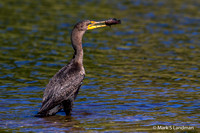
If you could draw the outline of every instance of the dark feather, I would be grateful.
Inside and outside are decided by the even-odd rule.
[[[46,87],[43,98],[42,106],[39,111],[38,114],[46,114],[50,110],[62,103],[63,101],[68,99],[72,97],[74,98],[74,94],[79,92],[77,92],[77,91],[81,85],[84,78],[84,75],[82,75],[81,70],[81,65],[77,63],[72,59],[70,63],[57,72],[49,82]]]

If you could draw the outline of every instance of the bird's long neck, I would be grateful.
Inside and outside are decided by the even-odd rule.
[[[74,55],[73,57],[75,61],[76,62],[82,65],[83,63],[83,53],[82,42],[82,38],[84,33],[78,31],[78,30],[75,29],[72,31],[71,38],[72,45],[74,49]]]
[[[73,50],[75,50],[73,58],[76,60],[74,61],[80,64],[83,64],[83,55],[82,42],[79,48],[78,46],[76,49]]]

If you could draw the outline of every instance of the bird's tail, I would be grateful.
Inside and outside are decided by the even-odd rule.
[[[60,104],[61,105],[58,105],[53,108],[52,109],[45,112],[40,110],[35,116],[36,117],[43,117],[52,116],[56,114],[58,112],[64,107]]]
[[[49,115],[42,113],[36,113],[38,114],[34,115],[34,117],[45,117]]]

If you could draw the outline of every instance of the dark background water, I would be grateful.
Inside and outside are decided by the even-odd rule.
[[[200,123],[200,112],[199,108],[200,102],[200,32],[200,1],[196,0],[129,0],[125,1],[113,0],[110,1],[98,0],[93,1],[89,0],[78,1],[56,0],[52,1],[48,0],[36,0],[32,1],[20,0],[1,0],[0,5],[0,93],[0,130],[11,132],[26,132],[30,131],[35,132],[96,132],[140,132],[159,131],[152,126],[188,126],[196,128],[190,132],[199,131]],[[37,118],[33,117],[37,112],[40,106],[44,89],[50,78],[63,66],[68,63],[73,54],[70,39],[70,33],[74,24],[81,20],[87,19],[94,20],[103,20],[114,17],[122,20],[122,24],[120,25],[89,31],[85,34],[83,39],[84,53],[84,63],[86,71],[86,78],[75,103],[71,118],[66,118],[64,112],[60,112],[56,116],[44,118]]]

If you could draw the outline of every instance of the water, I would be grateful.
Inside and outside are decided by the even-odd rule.
[[[37,1],[7,0],[0,2],[0,46],[1,50],[0,55],[0,88],[1,93],[0,98],[0,123],[1,131],[16,132],[114,132],[142,132],[159,131],[163,132],[172,131],[184,131],[181,129],[170,129],[171,126],[182,127],[182,126],[194,128],[187,131],[198,132],[200,125],[199,121],[200,113],[199,114],[200,97],[199,93],[200,87],[200,41],[199,37],[200,33],[200,2],[193,0],[189,1],[185,0],[170,0],[166,1],[162,0],[148,1],[143,0],[121,1],[54,1]],[[84,35],[84,63],[86,71],[86,76],[84,83],[76,100],[71,117],[66,118],[63,112],[58,113],[56,116],[44,118],[37,118],[33,117],[37,112],[40,106],[44,89],[50,78],[63,66],[68,63],[73,54],[69,36],[74,24],[79,21],[85,19],[98,20],[103,20],[115,17],[122,20],[122,24],[120,25],[89,31]],[[158,125],[168,127],[168,129],[158,130]]]

